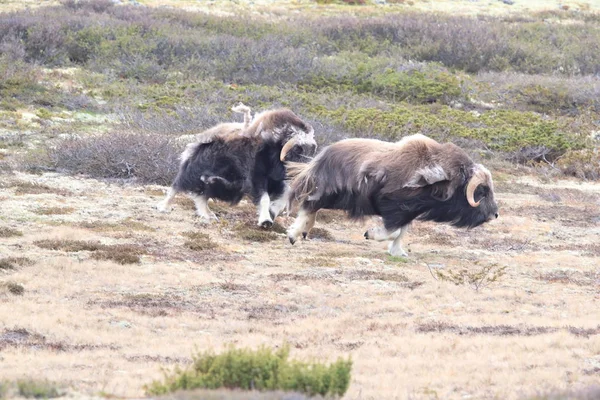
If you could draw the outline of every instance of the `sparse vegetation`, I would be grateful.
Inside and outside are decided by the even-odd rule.
[[[0,227],[0,237],[2,238],[6,238],[18,236],[23,236],[22,232],[16,229],[8,227]]]
[[[96,241],[61,240],[46,239],[33,242],[38,247],[51,250],[61,250],[67,252],[72,252],[87,251],[92,252],[91,258],[99,260],[107,260],[114,261],[120,264],[131,264],[140,262],[140,255],[144,253],[143,249],[139,245],[125,244],[106,245]]]
[[[178,369],[171,374],[166,374],[164,382],[155,381],[146,388],[149,394],[156,395],[164,394],[181,390],[190,390],[200,388],[214,389],[221,388],[267,391],[274,390],[294,391],[311,395],[317,395],[342,396],[347,390],[350,383],[350,376],[352,361],[340,359],[329,365],[318,363],[308,363],[288,360],[290,347],[286,345],[275,351],[266,347],[262,347],[256,350],[247,349],[229,348],[221,354],[216,354],[210,351],[203,352],[195,356],[193,364],[190,368],[184,370]]]
[[[60,215],[69,214],[75,211],[75,208],[71,207],[43,207],[32,211],[35,213],[41,215]]]
[[[38,247],[50,250],[60,250],[68,252],[91,251],[95,251],[100,250],[104,247],[100,242],[94,241],[63,240],[61,239],[46,239],[33,242]]]
[[[499,266],[496,264],[491,264],[482,267],[474,271],[466,268],[464,268],[456,272],[449,269],[445,271],[438,269],[432,270],[430,267],[430,272],[435,279],[454,283],[456,285],[466,285],[470,286],[477,291],[488,286],[493,283],[498,281],[505,273],[507,266]]]
[[[15,187],[15,195],[44,194],[55,194],[65,196],[72,194],[67,190],[57,188],[53,188],[46,185],[33,182],[21,181],[15,181],[10,183],[10,187]]]
[[[125,219],[117,222],[93,221],[88,221],[80,223],[79,226],[82,228],[87,229],[98,232],[118,232],[130,230],[137,231],[154,231],[155,229],[146,224],[142,222],[131,219]]]
[[[32,265],[33,263],[31,260],[25,257],[6,257],[4,258],[0,258],[0,270],[11,270],[16,269],[17,266],[23,266]]]
[[[155,378],[162,365],[169,373],[146,388],[167,391],[199,383],[242,383],[256,389],[182,390],[164,396],[179,399],[306,399],[312,393],[260,392],[246,371],[266,374],[283,365],[275,348],[263,359],[243,346],[273,345],[287,339],[294,361],[286,358],[287,372],[311,390],[321,387],[335,364],[308,367],[316,356],[327,361],[357,359],[345,398],[508,398],[548,392],[547,398],[587,398],[574,389],[597,383],[599,365],[597,309],[600,246],[594,236],[600,218],[598,182],[598,161],[600,94],[597,48],[600,18],[572,2],[568,11],[557,8],[542,15],[519,11],[531,3],[518,0],[511,7],[499,1],[389,1],[382,7],[369,0],[360,8],[339,0],[329,7],[310,2],[235,1],[183,2],[176,0],[111,1],[5,0],[0,3],[0,311],[9,325],[0,328],[0,362],[8,380],[37,374],[35,380],[54,379],[57,370],[69,393],[124,398],[139,398],[141,385]],[[362,239],[363,228],[336,210],[321,210],[311,237],[291,247],[284,235],[295,214],[281,216],[269,231],[256,226],[256,206],[246,199],[236,207],[218,201],[210,204],[220,222],[200,225],[190,196],[177,195],[173,213],[159,214],[155,209],[177,169],[179,152],[202,130],[223,121],[242,121],[229,107],[241,100],[255,111],[288,106],[314,127],[319,146],[354,135],[392,140],[417,132],[458,144],[492,170],[501,218],[471,231],[418,220],[404,241],[410,257],[389,257],[385,244]],[[449,4],[478,11],[474,17],[417,11]],[[205,349],[231,342],[249,352],[206,353]],[[5,383],[6,398],[20,397],[15,380]],[[479,11],[486,7],[511,10],[504,16],[491,16]],[[189,358],[189,342],[199,345],[198,357]],[[587,397],[597,399],[597,390],[588,390]]]
[[[373,136],[391,140],[419,131],[444,141],[451,140],[487,157],[493,154],[517,163],[554,163],[560,159],[560,169],[566,174],[597,180],[598,168],[587,166],[597,158],[589,133],[599,130],[594,117],[600,109],[597,74],[600,58],[588,50],[600,39],[599,21],[592,12],[568,13],[574,24],[548,23],[547,18],[562,20],[563,15],[530,14],[521,22],[508,17],[473,18],[440,14],[389,11],[369,18],[341,15],[324,17],[301,13],[290,17],[285,26],[255,15],[240,19],[222,16],[90,1],[0,16],[0,47],[0,107],[14,114],[14,120],[29,128],[50,126],[55,140],[43,146],[34,145],[18,164],[29,171],[57,170],[103,178],[136,178],[139,182],[169,184],[177,169],[177,156],[185,143],[174,140],[173,134],[192,135],[219,122],[238,119],[230,110],[231,104],[241,100],[257,110],[278,106],[289,106],[314,125],[322,144],[348,136]],[[61,125],[77,123],[85,134],[63,135]],[[30,120],[18,114],[25,105],[36,110]],[[54,80],[74,83],[65,87],[49,84]],[[102,121],[103,129],[97,129],[91,121]],[[70,122],[59,122],[63,111]]]

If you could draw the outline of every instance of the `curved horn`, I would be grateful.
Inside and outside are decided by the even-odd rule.
[[[474,194],[477,187],[485,181],[485,175],[481,171],[477,171],[471,178],[468,183],[466,189],[466,197],[469,204],[473,207],[478,207],[481,201],[475,202],[474,198]]]
[[[293,137],[288,141],[286,142],[281,151],[280,156],[280,161],[284,161],[287,154],[294,146],[298,142],[298,138],[297,137]]]

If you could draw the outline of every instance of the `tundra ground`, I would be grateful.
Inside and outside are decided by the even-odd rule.
[[[154,208],[165,188],[157,186],[132,186],[53,174],[36,175],[14,174],[0,175],[0,215],[3,237],[0,243],[2,291],[0,295],[0,376],[8,381],[26,377],[51,380],[72,392],[89,395],[102,393],[122,397],[142,397],[144,384],[161,377],[161,367],[185,366],[196,349],[220,349],[228,343],[244,346],[291,344],[293,358],[329,360],[350,355],[355,363],[347,399],[419,398],[493,398],[514,399],[552,389],[575,388],[597,382],[600,372],[600,328],[599,285],[600,185],[573,181],[542,182],[536,177],[497,174],[500,218],[471,232],[417,221],[405,241],[411,255],[407,260],[387,257],[384,244],[363,240],[365,225],[347,221],[340,212],[321,212],[314,237],[291,246],[283,233],[268,234],[255,228],[255,208],[248,203],[235,207],[213,204],[221,222],[208,226],[193,217],[192,203],[181,194],[171,214],[160,214]],[[23,287],[21,296],[6,289],[7,282]],[[288,227],[292,218],[280,217],[277,222]]]

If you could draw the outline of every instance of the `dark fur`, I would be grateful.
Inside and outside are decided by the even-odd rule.
[[[299,131],[312,133],[312,129],[288,109],[280,112],[269,112],[266,121],[261,121],[258,115],[249,131],[240,134],[216,135],[206,143],[196,142],[181,163],[179,171],[172,185],[177,192],[191,192],[196,194],[237,204],[245,195],[249,195],[254,203],[258,203],[263,193],[267,192],[271,200],[280,199],[285,189],[286,170],[279,156],[284,144]],[[306,162],[316,152],[316,144],[304,143],[293,147],[287,154],[286,161]]]

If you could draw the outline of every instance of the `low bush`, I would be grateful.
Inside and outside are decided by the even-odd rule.
[[[17,388],[19,396],[27,398],[46,399],[54,398],[62,396],[55,384],[48,381],[30,379],[24,380],[17,380]]]
[[[183,235],[187,237],[187,239],[184,244],[188,248],[192,250],[197,251],[211,250],[217,248],[218,244],[212,241],[209,235],[201,232],[184,232]]]
[[[0,238],[6,238],[18,236],[22,236],[23,234],[22,232],[16,229],[8,227],[0,227]]]
[[[76,174],[83,174],[91,177],[104,178],[110,178],[135,179],[141,183],[151,183],[167,185],[171,183],[177,172],[179,163],[178,158],[184,146],[171,137],[146,133],[130,133],[118,131],[114,131],[107,134],[87,137],[63,139],[46,148],[47,162],[50,167]]]
[[[593,149],[587,149],[570,151],[560,158],[557,163],[558,168],[566,175],[584,179],[596,180],[600,179],[600,151],[597,147]]]
[[[556,121],[547,120],[535,113],[504,110],[492,110],[482,113],[473,113],[440,105],[426,106],[411,106],[400,104],[387,111],[375,108],[357,109],[347,109],[343,107],[336,110],[316,109],[316,112],[344,126],[355,135],[365,137],[377,137],[387,140],[397,140],[403,136],[420,132],[441,141],[460,138],[472,140],[475,147],[482,148],[506,154],[509,158],[519,161],[537,161],[543,157],[552,161],[571,149],[580,149],[585,147],[585,141],[577,136],[563,131]],[[544,150],[537,159],[522,160],[521,151],[540,146]]]
[[[265,347],[255,350],[230,347],[225,352],[218,354],[208,351],[196,355],[192,366],[185,370],[177,369],[174,373],[165,375],[164,382],[156,381],[146,387],[147,392],[152,395],[159,395],[181,390],[189,390],[201,388],[210,389],[221,388],[264,391],[277,390],[292,391],[314,395],[342,396],[347,390],[349,385],[352,362],[341,358],[329,365],[313,362],[302,362],[289,360],[289,345],[275,351]]]
[[[0,282],[0,292],[4,292],[13,295],[17,296],[21,296],[23,295],[25,290],[23,286],[22,285],[15,282],[9,281],[5,282]]]

